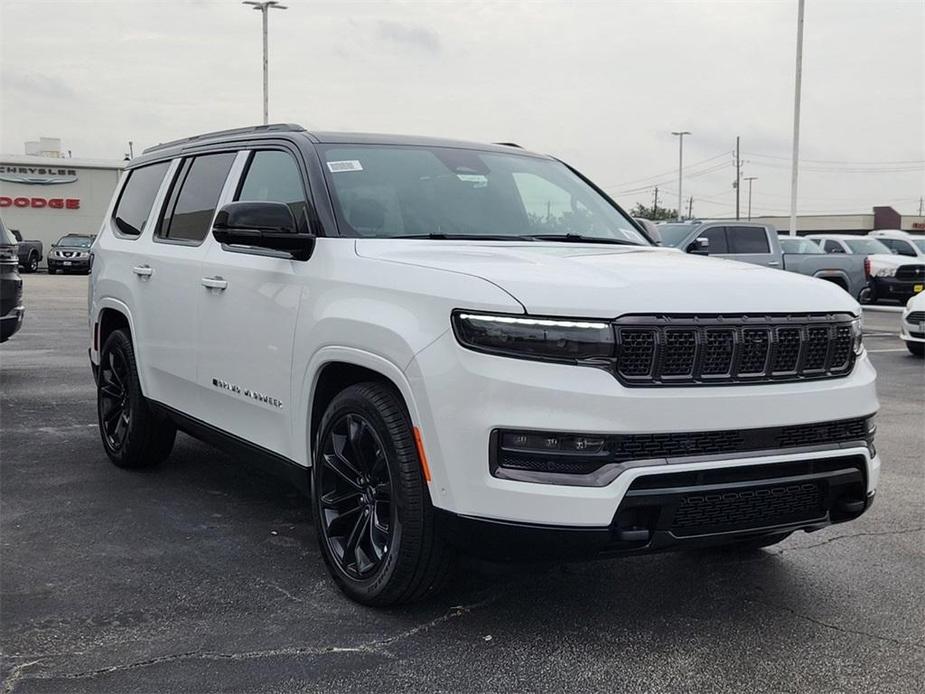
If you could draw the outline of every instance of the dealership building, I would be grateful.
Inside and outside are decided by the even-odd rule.
[[[871,231],[884,229],[901,230],[914,234],[925,234],[925,216],[917,215],[903,215],[888,206],[877,206],[872,209],[871,213],[832,215],[797,215],[797,234],[831,233],[864,235]],[[785,233],[789,230],[790,221],[788,216],[765,216],[761,217],[752,217],[750,221],[771,225],[777,228],[778,232]]]
[[[95,234],[99,231],[104,215],[117,184],[123,165],[123,161],[69,158],[61,152],[59,139],[43,138],[39,141],[26,143],[26,155],[0,154],[0,217],[8,228],[17,229],[24,239],[43,241],[46,256],[51,243],[68,233]]]

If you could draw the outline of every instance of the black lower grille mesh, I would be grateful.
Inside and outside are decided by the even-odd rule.
[[[725,490],[684,495],[680,500],[671,528],[674,535],[687,536],[741,530],[813,520],[825,516],[826,512],[823,490],[819,482],[797,482],[740,490]]]

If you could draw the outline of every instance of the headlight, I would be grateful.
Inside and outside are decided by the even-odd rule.
[[[476,313],[465,311],[455,311],[452,316],[452,323],[457,340],[464,346],[474,350],[509,356],[540,360],[548,360],[573,363],[580,362],[603,363],[613,357],[615,344],[612,326],[607,322],[591,320],[548,318]]]
[[[897,267],[887,267],[879,268],[875,273],[875,277],[893,277],[896,275]]]
[[[851,324],[852,344],[853,351],[856,356],[859,356],[863,351],[863,345],[862,318],[859,317],[852,320]]]

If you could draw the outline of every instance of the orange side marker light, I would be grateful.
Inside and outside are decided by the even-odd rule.
[[[425,481],[430,482],[431,480],[431,475],[427,459],[424,448],[420,427],[414,426],[413,429],[414,438],[421,465]]]

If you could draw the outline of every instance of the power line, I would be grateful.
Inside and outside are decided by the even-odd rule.
[[[600,186],[606,190],[615,189],[620,189],[625,186],[650,181],[645,187],[652,187],[655,179],[675,174],[677,169],[670,169],[659,173],[648,176],[631,179],[616,183]],[[728,155],[727,151],[700,161],[688,165],[687,170],[695,169],[699,166]]]

